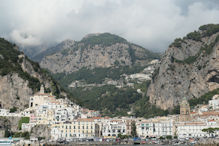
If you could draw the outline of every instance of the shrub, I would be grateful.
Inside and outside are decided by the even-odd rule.
[[[211,36],[211,35],[216,33],[219,32],[219,24],[207,24],[209,25],[204,25],[199,27],[200,30],[204,31],[203,34],[203,36]]]
[[[184,41],[180,38],[176,38],[172,44],[171,43],[170,47],[174,47],[181,48],[181,43]]]
[[[14,107],[10,109],[10,113],[13,113],[17,111],[17,109],[18,108]]]
[[[178,60],[174,58],[174,61],[178,63],[183,63],[190,64],[194,63],[201,54],[208,55],[210,55],[213,51],[213,49],[216,44],[219,40],[219,36],[217,36],[215,40],[211,44],[207,45],[205,45],[202,47],[201,48],[197,54],[193,56],[189,56],[189,57],[183,60]]]
[[[219,94],[219,88],[212,91],[208,91],[210,92],[206,93],[200,97],[199,98],[195,98],[191,99],[188,101],[191,107],[193,107],[199,104],[207,104],[209,100],[211,100],[214,95]]]
[[[187,33],[187,38],[190,39],[194,40],[195,41],[201,41],[201,33],[196,31],[195,31],[193,32],[192,32],[188,34]]]
[[[29,123],[29,117],[22,117],[19,121],[18,125],[18,129],[20,129],[21,131],[22,123]]]

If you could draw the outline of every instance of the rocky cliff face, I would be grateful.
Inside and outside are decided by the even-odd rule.
[[[23,110],[23,109],[28,107],[29,99],[30,96],[39,91],[40,85],[44,85],[47,91],[52,93],[60,97],[64,97],[67,96],[65,92],[61,90],[59,86],[50,76],[47,72],[41,69],[37,63],[33,62],[26,57],[22,52],[18,51],[17,47],[16,46],[1,38],[0,39],[0,107],[6,109],[17,108],[17,110]]]
[[[0,79],[0,95],[1,107],[7,109],[9,109],[13,107],[19,107],[22,109],[26,107],[27,108],[28,106],[30,94],[31,96],[33,93],[32,89],[28,88],[28,81],[26,81],[19,77],[18,74],[13,74],[11,75],[1,76]]]
[[[71,40],[66,40],[62,42],[53,47],[52,47],[40,52],[36,55],[31,58],[32,59],[35,61],[40,62],[43,58],[45,56],[50,55],[59,51],[63,49],[66,49],[74,45],[75,43],[75,41]],[[26,55],[26,52],[25,53]]]
[[[174,108],[172,107],[176,105],[185,97],[189,99],[194,98],[198,98],[202,95],[206,93],[215,89],[219,88],[219,25],[215,25],[205,25],[200,27],[199,30],[189,34],[182,39],[176,39],[170,46],[163,56],[161,62],[159,66],[154,73],[152,82],[148,90],[147,94],[150,98],[150,102],[155,104],[163,109]]]
[[[31,137],[42,137],[46,139],[44,140],[50,140],[51,138],[51,127],[50,129],[48,125],[35,125],[31,130]]]
[[[48,55],[43,58],[40,63],[41,67],[46,68],[55,73],[62,73],[60,72],[70,73],[78,70],[84,67],[91,69],[98,67],[111,67],[118,64],[124,66],[128,66],[136,64],[141,65],[145,65],[154,58],[157,58],[158,55],[147,50],[139,46],[132,44],[128,42],[124,39],[118,36],[107,33],[101,34],[94,34],[84,37],[81,41],[72,43],[66,46],[59,50],[55,53]]]

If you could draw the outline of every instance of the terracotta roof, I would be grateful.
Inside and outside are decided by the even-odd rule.
[[[78,119],[75,121],[84,122],[93,122],[95,120],[92,118],[85,118],[83,119]]]
[[[180,124],[180,125],[184,126],[182,125],[189,126],[192,125],[190,126],[197,125],[202,126],[207,125],[203,122],[187,122]]]
[[[207,112],[203,112],[202,115],[205,116],[215,115],[219,115],[219,112],[214,111],[211,111]]]
[[[212,119],[210,120],[207,121],[209,122],[214,122],[216,120]]]

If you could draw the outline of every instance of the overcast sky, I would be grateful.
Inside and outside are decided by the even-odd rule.
[[[0,36],[11,40],[23,46],[28,47],[51,43],[58,42],[67,39],[79,40],[88,33],[93,33],[108,32],[119,35],[125,38],[129,41],[140,45],[151,50],[158,51],[163,51],[167,49],[169,43],[170,43],[177,37],[181,37],[190,32],[195,30],[201,25],[211,23],[219,23],[219,0],[1,0],[0,5]]]

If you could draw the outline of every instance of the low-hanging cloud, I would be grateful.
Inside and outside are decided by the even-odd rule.
[[[219,4],[218,0],[211,0],[207,1],[203,0],[193,0],[189,1],[181,0],[104,0],[18,0],[1,0],[0,9],[0,36],[5,37],[25,47],[38,46],[45,44],[50,44],[67,39],[79,40],[84,36],[89,33],[110,32],[121,36],[134,43],[140,44],[146,48],[157,51],[164,51],[173,40],[177,37],[182,37],[187,33],[196,29],[201,25],[211,23],[219,23]]]

